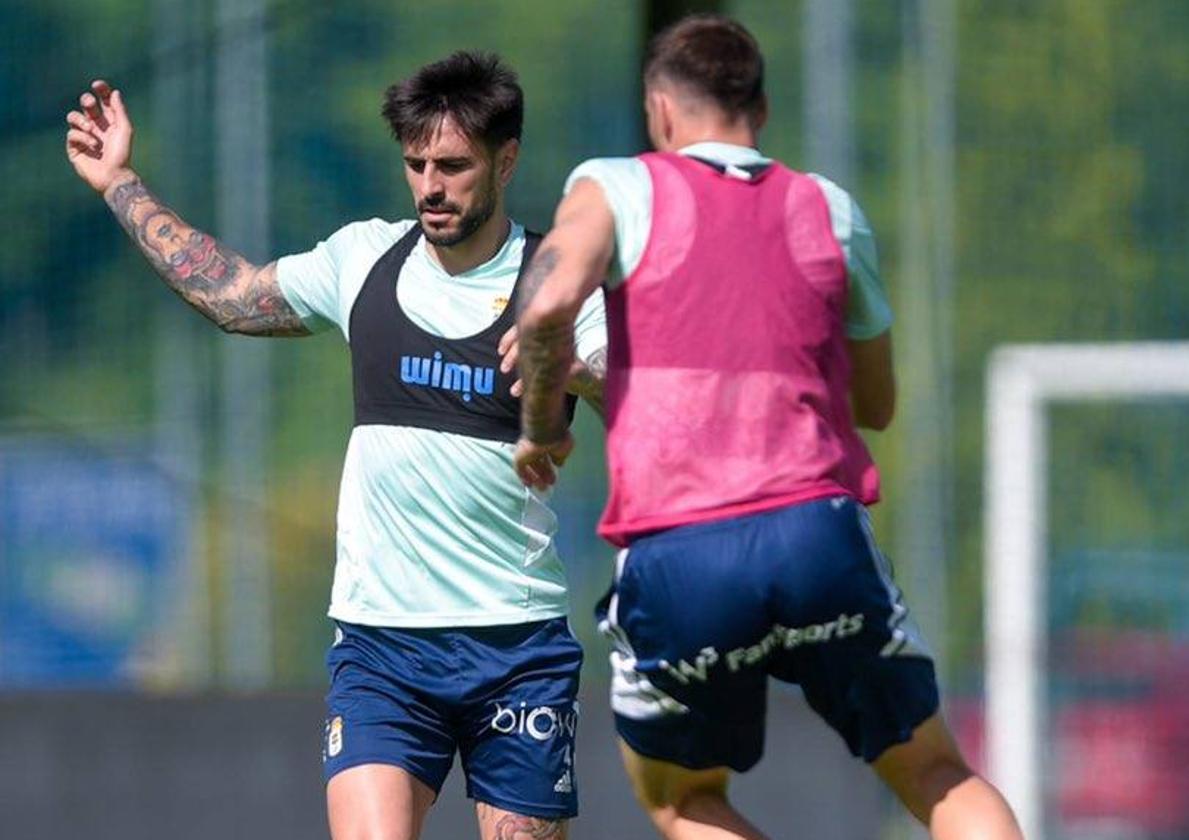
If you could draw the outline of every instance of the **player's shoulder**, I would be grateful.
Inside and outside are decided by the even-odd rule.
[[[332,234],[328,241],[339,248],[372,250],[377,247],[389,247],[401,238],[417,223],[413,220],[404,220],[392,221],[376,217],[370,219],[351,222],[342,226]]]
[[[621,188],[641,184],[647,185],[650,178],[646,164],[637,157],[600,157],[585,160],[574,168],[567,179],[565,189],[567,194],[580,179],[587,178],[593,180],[606,188],[610,186]]]
[[[853,203],[853,199],[848,191],[829,178],[819,173],[813,172],[804,172],[803,174],[815,182],[826,198],[832,205],[836,203],[841,205]]]
[[[618,171],[635,171],[645,166],[644,161],[638,156],[614,156],[610,157],[600,157],[590,158],[578,164],[574,171],[584,170],[588,169]]]
[[[829,208],[836,232],[842,237],[847,238],[870,235],[870,224],[863,210],[851,193],[825,176],[811,172],[807,174],[820,188]]]

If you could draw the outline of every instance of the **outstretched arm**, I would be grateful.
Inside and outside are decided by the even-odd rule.
[[[134,172],[129,172],[104,192],[104,197],[117,219],[165,283],[189,304],[226,332],[250,335],[305,335],[309,333],[283,296],[276,275],[276,262],[259,267],[205,233],[192,227],[149,191]]]
[[[148,190],[130,164],[133,128],[120,93],[102,81],[95,81],[91,91],[80,96],[81,110],[68,113],[67,156],[78,175],[103,197],[126,232],[169,287],[184,300],[225,331],[253,335],[305,335],[310,333],[284,298],[276,278],[275,263],[259,267],[186,222]]]
[[[583,301],[597,288],[606,275],[614,247],[614,220],[600,187],[591,180],[580,180],[558,206],[553,230],[548,234],[529,268],[519,302],[520,368],[525,391],[522,400],[522,430],[515,457],[517,470],[525,484],[544,488],[555,482],[554,465],[561,466],[573,445],[564,416],[564,395],[573,360],[574,323]]]

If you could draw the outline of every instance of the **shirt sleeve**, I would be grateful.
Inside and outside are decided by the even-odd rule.
[[[859,340],[873,339],[891,328],[893,321],[893,313],[880,276],[875,238],[868,220],[859,206],[847,192],[821,176],[813,175],[827,197],[834,234],[845,255],[848,274],[848,298],[845,329],[848,338]]]
[[[315,333],[327,330],[338,322],[338,297],[342,242],[348,228],[342,228],[326,240],[319,242],[311,251],[282,257],[277,262],[277,279],[284,297],[301,319],[306,328]]]
[[[585,301],[578,314],[575,327],[575,352],[579,360],[588,363],[600,351],[604,351],[607,345],[606,316],[603,290],[599,288]]]
[[[568,194],[578,180],[588,178],[600,186],[614,218],[616,241],[616,259],[613,263],[613,270],[607,281],[609,288],[613,288],[634,272],[642,258],[651,228],[652,198],[652,182],[647,166],[637,158],[596,158],[584,162],[574,169],[565,182],[564,193]]]
[[[412,224],[399,223],[395,226],[378,219],[349,223],[309,251],[280,258],[277,263],[278,283],[287,301],[311,332],[322,332],[336,325],[345,332],[343,321],[349,315],[350,305],[345,306],[344,293],[357,294],[359,289],[344,290],[345,270],[353,257],[367,256],[378,247],[384,246],[394,235],[398,237]]]

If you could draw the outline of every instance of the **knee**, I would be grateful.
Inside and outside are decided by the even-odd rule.
[[[663,837],[672,838],[682,834],[681,824],[685,822],[718,822],[732,815],[726,797],[729,780],[729,769],[722,767],[700,770],[693,770],[639,755],[625,743],[621,742],[621,750],[625,766],[635,797]]]
[[[707,816],[724,812],[730,808],[725,788],[711,787],[703,787],[669,792],[662,796],[643,794],[638,790],[637,798],[658,831],[667,838],[676,836],[676,827],[680,824],[691,822],[705,822]]]
[[[891,780],[894,791],[910,812],[927,824],[934,808],[947,798],[948,794],[976,775],[959,754],[941,753],[912,764]]]
[[[877,772],[911,811],[918,816],[924,815],[952,789],[974,776],[940,716],[934,716],[920,726],[908,742],[889,748],[873,765]]]
[[[995,788],[979,776],[959,757],[945,756],[921,764],[904,778],[904,785],[896,791],[911,813],[927,826],[934,837],[965,837],[985,840],[1024,840],[1009,804]]]
[[[942,798],[947,791],[974,776],[974,772],[960,756],[955,754],[938,755],[915,768],[915,772],[910,779],[910,785],[917,790],[919,796]]]
[[[630,767],[631,786],[638,802],[663,836],[675,836],[675,827],[681,821],[695,819],[701,814],[714,814],[729,806],[726,800],[726,787],[728,780],[725,770],[699,771],[678,771],[672,767],[666,767],[661,771],[651,763],[647,768],[642,766]]]

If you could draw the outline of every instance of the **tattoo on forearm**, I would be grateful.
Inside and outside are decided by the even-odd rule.
[[[532,325],[524,324],[520,338],[520,366],[525,389],[522,399],[522,435],[536,443],[551,443],[563,438],[566,428],[563,407],[565,390],[573,357],[573,324],[557,319]],[[536,254],[525,275],[518,297],[518,313],[525,312],[546,280],[557,267],[559,255],[555,247],[545,247]]]
[[[502,812],[490,806],[480,803],[481,818],[486,822],[494,821],[494,834],[488,835],[494,840],[566,840],[566,822],[562,820],[551,820]]]
[[[523,313],[539,291],[545,280],[557,266],[559,256],[556,248],[550,246],[539,251],[532,260],[525,274],[518,296],[517,315]]]
[[[309,332],[284,298],[276,281],[275,264],[257,267],[209,235],[190,226],[151,193],[138,177],[113,187],[106,199],[114,215],[156,271],[173,291],[225,331],[256,335],[305,335]]]
[[[525,384],[525,391],[522,397],[522,433],[527,439],[539,443],[551,443],[561,439],[566,429],[563,407],[565,390],[573,357],[574,328],[571,323],[560,321],[545,323],[526,329],[521,338],[521,351],[522,378]]]

